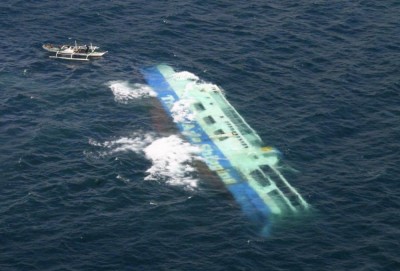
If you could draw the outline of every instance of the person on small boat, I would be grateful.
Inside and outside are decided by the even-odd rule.
[[[89,50],[89,46],[88,45],[84,45],[86,46],[86,52],[85,50],[86,54],[88,54]]]
[[[74,47],[70,46],[66,46],[66,47],[65,49],[61,48],[61,52],[63,53],[70,54],[74,53]]]

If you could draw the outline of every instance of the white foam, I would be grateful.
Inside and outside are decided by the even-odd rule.
[[[90,138],[88,143],[94,146],[102,147],[110,150],[101,152],[100,151],[101,156],[105,156],[114,154],[120,152],[124,152],[131,151],[136,153],[140,153],[144,148],[154,140],[154,136],[151,134],[133,134],[133,137],[123,137],[116,140],[107,141],[100,143]]]
[[[173,79],[178,80],[185,80],[198,81],[199,79],[200,78],[192,73],[185,71],[181,71],[183,72],[177,72],[172,75]]]
[[[205,90],[209,92],[212,91],[218,91],[223,92],[223,90],[221,88],[214,84],[210,83],[203,83],[205,82],[201,83],[201,87]]]
[[[94,140],[89,140],[89,144],[97,147],[106,148],[107,150],[100,153],[101,156],[114,155],[123,152],[132,152],[144,155],[149,160],[152,162],[152,166],[146,171],[148,175],[144,180],[152,180],[163,181],[171,185],[178,186],[182,186],[186,189],[192,190],[198,186],[198,179],[193,176],[196,170],[192,165],[194,160],[201,160],[199,155],[200,149],[192,145],[176,135],[158,138],[148,132],[147,134],[135,134],[130,137],[123,137],[115,140],[107,141],[100,143]]]
[[[131,181],[129,179],[122,176],[118,174],[116,177],[117,179],[121,180],[125,183],[129,183]]]
[[[191,103],[193,102],[187,99],[182,99],[177,101],[172,105],[171,112],[173,119],[173,121],[177,123],[180,122],[191,122],[195,119],[195,115],[191,112],[190,107]]]
[[[148,176],[144,179],[149,180],[155,180],[164,179],[169,184],[183,186],[188,189],[193,189],[197,187],[198,181],[197,179],[193,177],[193,172],[195,172],[195,168],[190,164],[195,160],[201,158],[197,155],[200,151],[200,149],[194,146],[175,135],[170,136],[157,139],[144,149],[146,157],[152,161],[153,163],[152,167],[147,170]]]
[[[184,92],[184,96],[186,96],[189,92],[193,90],[193,88],[199,88],[206,92],[210,92],[215,91],[221,92],[223,95],[224,93],[223,89],[218,86],[214,84],[210,83],[200,80],[195,80],[197,81],[188,82],[185,87]]]
[[[145,98],[146,97],[153,97],[157,96],[153,89],[151,89],[148,85],[135,83],[136,84],[131,84],[127,81],[111,81],[107,83],[107,84],[111,90],[113,92],[115,101],[122,103],[128,103],[129,100]]]

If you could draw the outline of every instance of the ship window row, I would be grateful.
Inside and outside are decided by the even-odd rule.
[[[244,122],[244,121],[240,116],[234,109],[230,108],[224,108],[222,109],[226,116],[227,115],[231,120],[231,121],[235,123],[235,125],[241,129],[241,133],[244,134],[248,134],[252,133],[252,131],[248,124]]]
[[[232,133],[232,134],[236,136],[239,141],[244,148],[248,148],[248,145],[241,136],[237,134],[237,133],[233,128],[231,125]]]
[[[233,135],[237,136],[238,139],[241,144],[244,148],[248,148],[249,147],[248,145],[241,136],[238,135],[233,126],[230,122],[226,122],[227,126],[231,129]]]
[[[245,142],[241,137],[238,137],[239,141],[244,148],[248,148],[248,146]]]

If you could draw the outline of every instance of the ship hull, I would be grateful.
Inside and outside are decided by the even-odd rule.
[[[142,72],[150,87],[157,93],[157,97],[167,113],[174,121],[181,134],[192,144],[200,148],[200,154],[210,170],[216,173],[238,203],[245,214],[253,220],[264,225],[268,225],[273,214],[280,215],[287,211],[296,212],[301,206],[304,210],[309,206],[301,196],[287,181],[276,168],[279,158],[279,152],[271,147],[262,147],[262,141],[252,128],[247,124],[226,99],[221,89],[213,85],[200,83],[195,79],[177,73],[170,67],[165,65],[158,66],[144,69]],[[280,180],[281,185],[262,171],[262,167],[268,167],[271,173]],[[295,201],[300,203],[296,206],[285,194],[293,193]],[[177,105],[181,106],[179,110],[187,112],[183,116],[177,117]]]

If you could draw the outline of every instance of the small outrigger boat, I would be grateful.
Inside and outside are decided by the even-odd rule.
[[[106,51],[99,51],[99,46],[93,46],[92,44],[88,45],[78,45],[75,40],[75,45],[65,45],[57,46],[50,44],[45,44],[42,46],[47,52],[57,53],[49,58],[54,58],[70,60],[74,60],[87,61],[92,58],[97,58],[102,56],[108,52]]]

